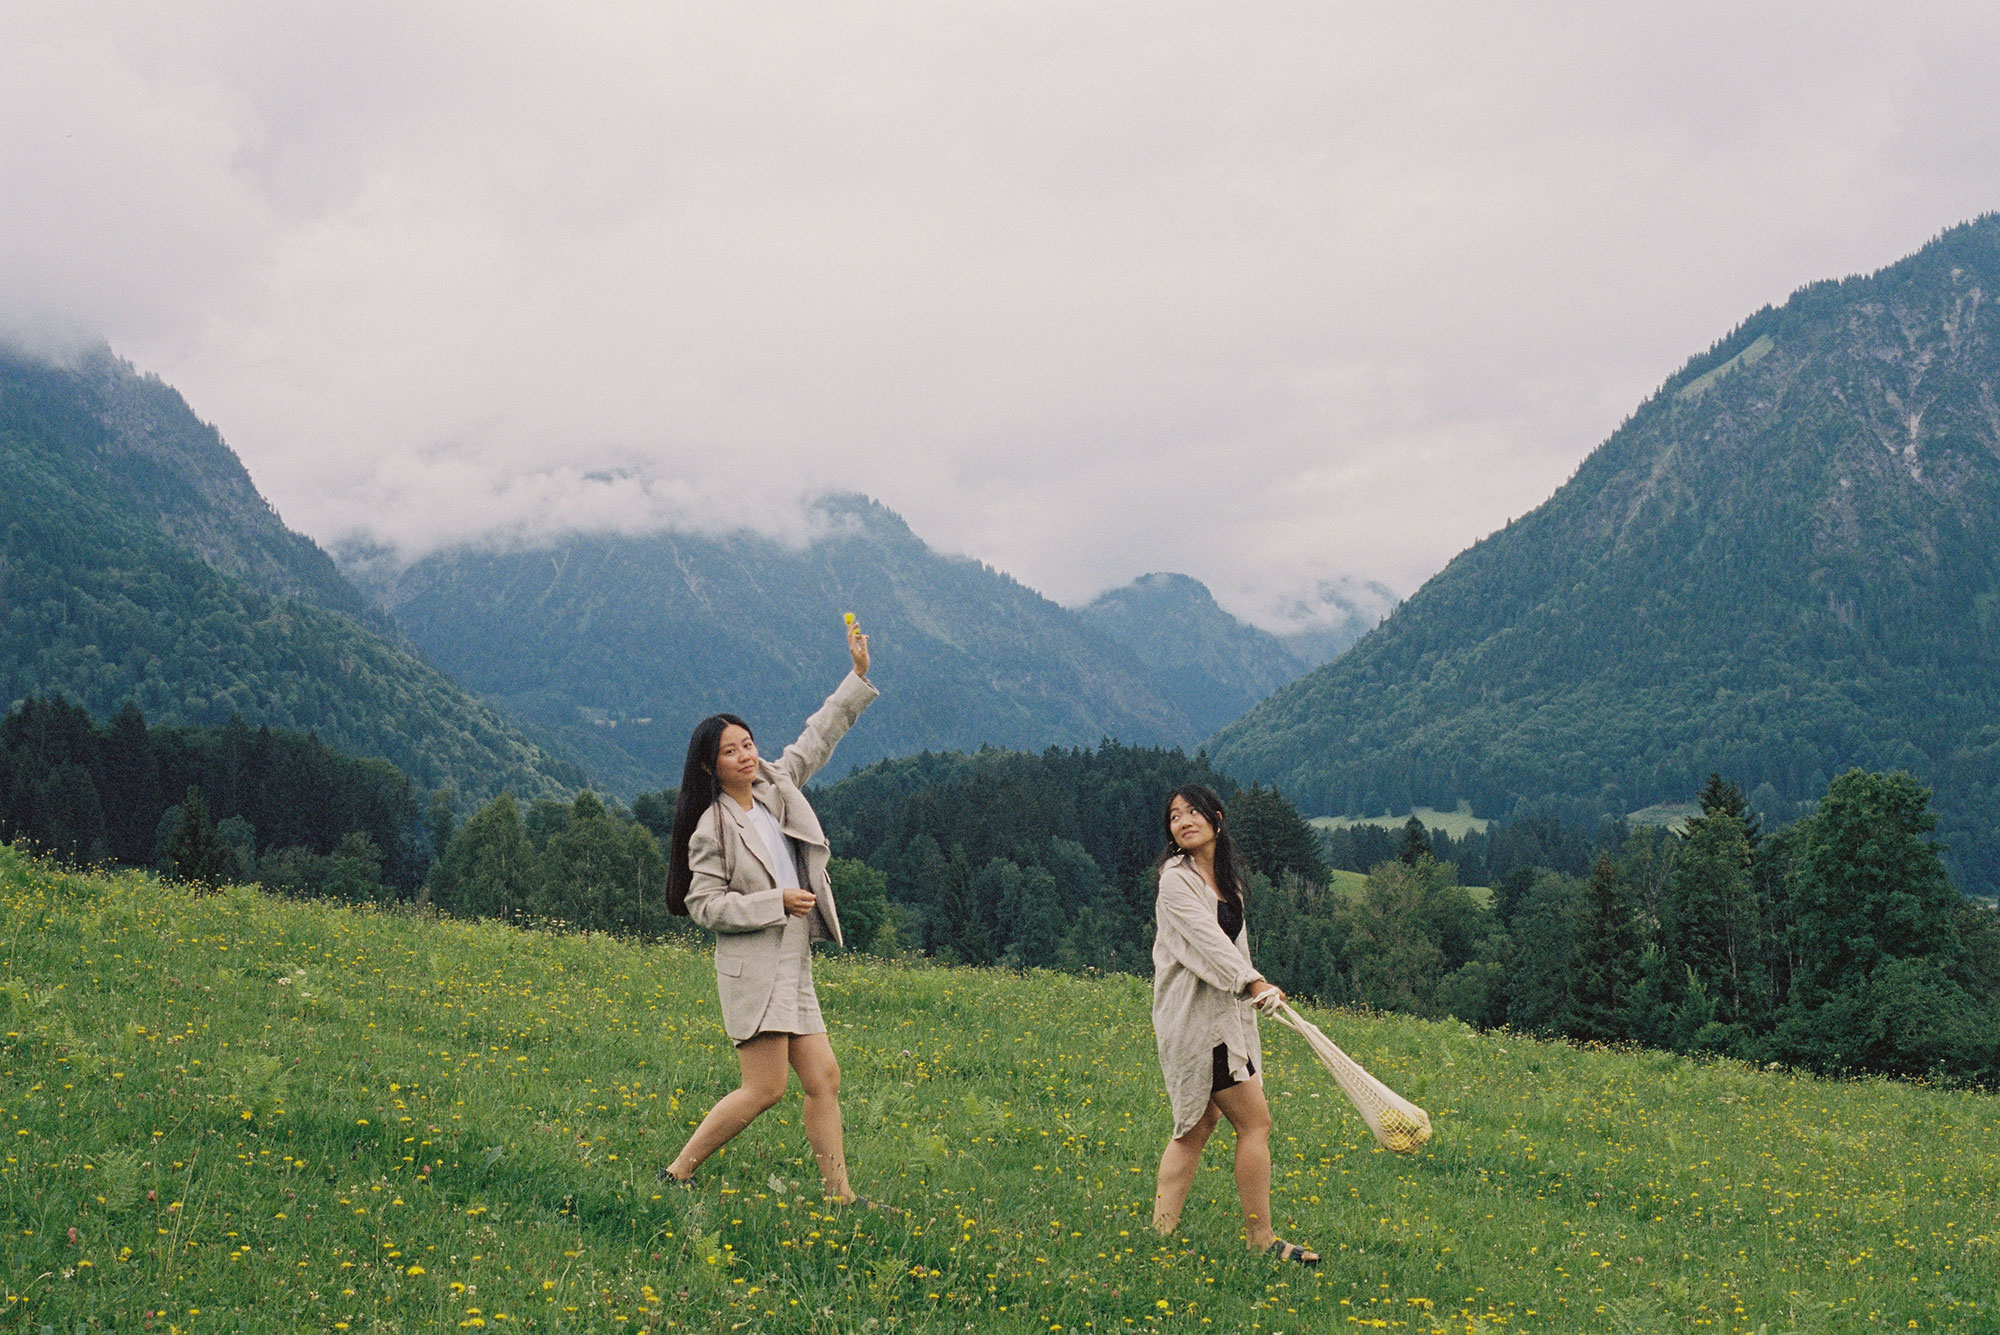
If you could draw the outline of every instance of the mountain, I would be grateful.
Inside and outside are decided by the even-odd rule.
[[[176,391],[154,376],[142,376],[103,348],[78,360],[67,382],[103,431],[90,431],[90,446],[69,461],[87,474],[107,501],[192,552],[211,568],[262,592],[309,603],[389,632],[392,625],[341,575],[331,558],[311,540],[288,529],[256,488],[241,463],[214,427],[196,418]]]
[[[1276,637],[1309,670],[1332,660],[1357,642],[1396,606],[1399,599],[1392,590],[1376,581],[1346,578],[1320,582],[1310,594],[1276,610],[1292,627]]]
[[[1275,635],[1242,622],[1218,606],[1206,586],[1187,575],[1153,572],[1105,593],[1077,611],[1083,620],[1130,649],[1205,735],[1237,717],[1277,689],[1299,677],[1323,660],[1306,660]]]
[[[213,726],[239,714],[249,723],[313,731],[340,751],[389,760],[425,787],[451,784],[474,796],[509,787],[525,795],[554,794],[581,782],[581,772],[546,753],[420,658],[314,543],[284,527],[214,428],[199,421],[176,392],[100,347],[58,365],[0,348],[0,658],[0,702],[59,690],[102,716],[132,698],[153,722]]]
[[[1755,316],[1668,380],[1542,506],[1461,554],[1348,653],[1272,697],[1211,740],[1215,761],[1238,778],[1275,781],[1306,810],[1355,814],[1469,802],[1482,813],[1505,813],[1521,799],[1565,797],[1575,809],[1620,812],[1693,794],[1711,769],[1792,802],[1814,798],[1846,767],[1905,768],[1933,786],[1952,871],[1966,889],[2000,890],[2000,238],[2000,214],[1947,231],[1916,255],[1870,276],[1817,283]]]
[[[931,551],[892,511],[861,497],[822,500],[813,538],[798,547],[748,533],[579,534],[539,549],[457,548],[385,572],[379,557],[350,564],[428,658],[553,737],[617,793],[677,783],[692,725],[720,710],[747,717],[769,747],[782,746],[847,669],[841,613],[855,611],[871,638],[882,697],[837,753],[839,769],[921,750],[1092,744],[1108,736],[1136,744],[1190,744],[1205,734],[1130,651],[1055,603],[982,563]]]

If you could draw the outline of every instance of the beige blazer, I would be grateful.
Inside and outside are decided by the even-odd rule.
[[[1185,1135],[1199,1120],[1211,1099],[1214,1047],[1227,1047],[1231,1071],[1241,1073],[1248,1062],[1262,1072],[1261,1046],[1255,1011],[1247,998],[1249,985],[1263,977],[1251,962],[1247,921],[1234,940],[1225,935],[1217,920],[1218,899],[1186,854],[1172,859],[1160,870],[1156,903],[1153,1019],[1158,1050],[1173,1117],[1173,1137]]]
[[[765,847],[734,800],[722,794],[697,823],[689,844],[690,883],[686,904],[692,920],[717,934],[715,964],[725,1030],[736,1043],[753,1036],[768,1003],[776,975],[785,922],[782,893]],[[839,739],[880,692],[851,671],[776,761],[761,760],[752,788],[754,799],[764,804],[793,843],[801,881],[818,897],[808,925],[810,937],[844,944],[827,867],[830,851],[817,817],[800,789],[826,763]]]

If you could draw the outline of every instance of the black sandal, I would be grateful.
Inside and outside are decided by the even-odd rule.
[[[672,1175],[670,1165],[661,1167],[658,1176],[658,1181],[663,1184],[670,1184],[678,1189],[685,1191],[691,1191],[694,1185],[692,1176],[685,1178],[680,1178]]]
[[[1266,1248],[1265,1253],[1283,1261],[1294,1262],[1307,1266],[1317,1266],[1322,1258],[1316,1253],[1305,1247],[1280,1239],[1276,1239]]]

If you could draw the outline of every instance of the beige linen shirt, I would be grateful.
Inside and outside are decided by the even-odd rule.
[[[690,882],[686,904],[692,920],[717,934],[715,964],[725,1030],[735,1043],[754,1036],[777,977],[786,916],[776,869],[746,813],[729,796],[721,794],[697,824],[689,843]],[[828,760],[839,739],[880,692],[866,680],[851,672],[806,724],[801,734],[776,761],[761,760],[752,786],[753,800],[764,805],[793,843],[801,885],[818,897],[807,924],[812,938],[844,944],[827,867],[831,851],[816,816],[800,788]]]
[[[1213,1049],[1220,1044],[1228,1049],[1230,1070],[1241,1079],[1252,1064],[1262,1069],[1261,1047],[1254,1008],[1246,996],[1251,983],[1263,977],[1250,963],[1247,923],[1232,942],[1217,921],[1218,898],[1188,857],[1181,854],[1161,869],[1156,900],[1156,934],[1153,949],[1154,981],[1153,1020],[1161,1065],[1172,1110],[1174,1138],[1185,1135],[1201,1118],[1210,1100],[1213,1082]]]

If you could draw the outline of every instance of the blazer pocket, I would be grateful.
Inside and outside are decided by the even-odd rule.
[[[735,977],[741,975],[743,967],[741,959],[717,957],[715,963],[717,974]]]

